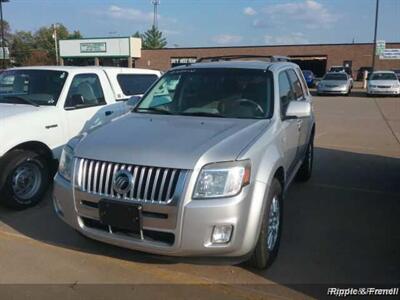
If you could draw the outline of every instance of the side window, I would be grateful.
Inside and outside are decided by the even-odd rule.
[[[144,94],[147,90],[158,78],[158,76],[153,74],[118,74],[117,77],[118,82],[124,94],[129,96],[132,95]]]
[[[294,100],[296,100],[295,99],[291,86],[288,76],[285,70],[279,74],[279,94],[280,100],[281,114],[282,118],[286,113],[287,108],[290,102]]]
[[[295,99],[298,100],[303,100],[304,98],[304,93],[301,85],[300,80],[296,73],[293,69],[289,69],[288,71],[289,79],[293,88],[294,93],[295,95]]]
[[[306,82],[305,81],[304,76],[301,71],[300,69],[296,69],[297,76],[299,77],[302,85],[302,88],[304,92],[304,94],[309,95],[308,87]]]
[[[74,77],[71,84],[66,101],[65,107],[72,108],[81,108],[93,106],[97,106],[106,104],[103,91],[101,85],[99,78],[96,74],[79,74]]]

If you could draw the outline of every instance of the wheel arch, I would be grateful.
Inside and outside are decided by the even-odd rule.
[[[49,162],[53,160],[53,154],[51,149],[45,144],[41,142],[37,141],[28,141],[30,142],[25,142],[17,145],[10,149],[6,154],[14,150],[26,150],[34,152],[39,154],[46,158]]]

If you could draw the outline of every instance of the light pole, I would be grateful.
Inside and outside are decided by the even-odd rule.
[[[160,0],[152,0],[152,3],[154,7],[153,23],[153,27],[157,28],[158,26],[158,18],[157,13],[158,15],[157,8],[159,4],[160,6]]]
[[[56,63],[56,65],[59,65],[59,59],[58,50],[57,33],[58,24],[56,23],[54,24],[53,25],[53,35],[55,46]]]
[[[377,33],[378,25],[379,7],[379,0],[376,0],[376,4],[375,19],[374,37],[373,54],[372,68],[373,72],[375,70],[376,58],[376,51]]]
[[[2,6],[3,2],[9,2],[9,0],[0,0],[0,9],[1,27],[1,38],[2,56],[2,66],[4,70],[5,68],[5,49],[4,32],[4,28],[3,11]]]

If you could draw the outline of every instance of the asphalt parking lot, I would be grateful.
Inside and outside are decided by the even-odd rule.
[[[169,299],[186,298],[194,299],[321,298],[326,291],[326,287],[342,284],[372,286],[383,284],[398,286],[400,277],[400,97],[367,98],[357,89],[350,97],[314,97],[317,120],[315,167],[312,179],[306,184],[295,183],[290,189],[285,201],[284,228],[279,256],[271,268],[264,272],[255,271],[244,264],[237,266],[222,265],[209,262],[188,262],[184,260],[153,256],[118,248],[87,239],[72,230],[54,215],[49,195],[36,207],[25,211],[17,212],[0,208],[0,284],[10,283],[15,285],[0,287],[0,293],[7,296],[36,292],[45,300],[51,290],[76,299],[89,295],[96,295],[98,299],[108,299],[118,291],[119,296],[130,295]],[[23,284],[56,284],[50,285],[19,286]],[[108,284],[121,284],[116,287]]]

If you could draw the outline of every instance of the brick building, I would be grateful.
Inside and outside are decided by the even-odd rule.
[[[211,56],[232,55],[244,55],[248,54],[255,55],[281,55],[290,57],[303,68],[313,70],[317,75],[322,76],[329,67],[333,65],[342,65],[349,62],[352,66],[353,72],[357,72],[360,67],[372,65],[372,59],[373,43],[365,43],[363,44],[329,44],[307,45],[264,46],[215,47],[172,48],[168,48],[156,50],[142,50],[141,57],[135,60],[135,67],[157,69],[165,71],[174,66],[191,62],[198,58]],[[380,59],[377,56],[376,63],[376,69],[400,69],[400,60],[390,59]],[[387,43],[385,48],[400,48],[400,43]]]

